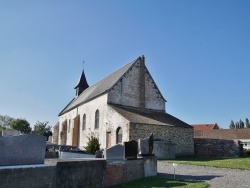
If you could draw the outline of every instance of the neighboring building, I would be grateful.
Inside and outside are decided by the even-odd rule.
[[[250,149],[250,129],[215,129],[213,130],[195,130],[194,133],[194,138],[205,139],[216,139],[229,140],[240,141],[243,146],[243,148],[248,149]]]
[[[54,130],[58,136],[58,145],[72,145],[84,149],[88,141],[88,137],[93,136],[98,138],[102,148],[106,148],[116,144],[131,140],[136,140],[140,138],[145,138],[149,133],[153,133],[155,139],[169,140],[176,145],[176,156],[194,155],[193,127],[165,112],[165,100],[149,72],[145,65],[144,55],[134,60],[93,85],[89,87],[83,70],[76,88],[76,94],[74,98],[59,114],[59,126]]]
[[[213,124],[195,124],[191,125],[194,129],[195,130],[207,130],[220,129],[217,123]]]

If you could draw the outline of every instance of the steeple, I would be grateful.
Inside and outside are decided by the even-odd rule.
[[[74,89],[76,89],[76,97],[78,97],[83,91],[89,87],[89,86],[86,79],[84,71],[84,68],[81,75],[81,76],[78,82],[78,83]]]

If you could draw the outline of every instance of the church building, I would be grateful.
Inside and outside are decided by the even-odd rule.
[[[88,141],[88,137],[93,136],[99,139],[100,144],[100,148],[106,148],[125,141],[136,140],[140,138],[145,138],[149,133],[153,133],[155,139],[160,140],[170,141],[175,144],[176,156],[194,155],[193,128],[188,124],[165,112],[165,105],[166,101],[158,88],[145,64],[145,57],[141,56],[117,70],[98,82],[91,86],[88,85],[85,74],[83,70],[78,83],[75,87],[75,96],[63,110],[59,114],[59,121],[54,130],[57,134],[56,143],[62,145],[69,145],[76,146],[83,150]]]

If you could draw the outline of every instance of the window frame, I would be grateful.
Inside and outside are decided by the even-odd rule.
[[[100,119],[100,113],[98,109],[95,111],[95,129],[99,129]]]

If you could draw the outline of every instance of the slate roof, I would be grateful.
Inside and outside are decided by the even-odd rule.
[[[142,110],[138,108],[127,107],[110,104],[109,106],[125,118],[132,123],[148,124],[155,125],[165,125],[178,127],[193,128],[190,125],[167,113],[163,112],[165,111],[160,111],[150,110],[148,109]]]
[[[86,79],[84,72],[84,70],[83,70],[78,82],[79,83],[75,86],[74,90],[75,89],[78,87],[80,87],[84,89],[88,88],[89,86]]]
[[[138,58],[129,63],[111,74],[106,77],[93,85],[84,90],[80,95],[72,100],[59,114],[59,116],[73,109],[78,106],[87,102],[107,92],[112,86],[116,84],[127,71],[129,71],[130,67],[142,57],[138,57]]]
[[[217,123],[213,124],[195,124],[191,125],[194,129],[195,130],[206,130],[219,129],[219,128],[217,124]]]
[[[195,130],[194,133],[194,138],[203,138],[220,139],[250,139],[250,129],[215,129],[211,130]]]

